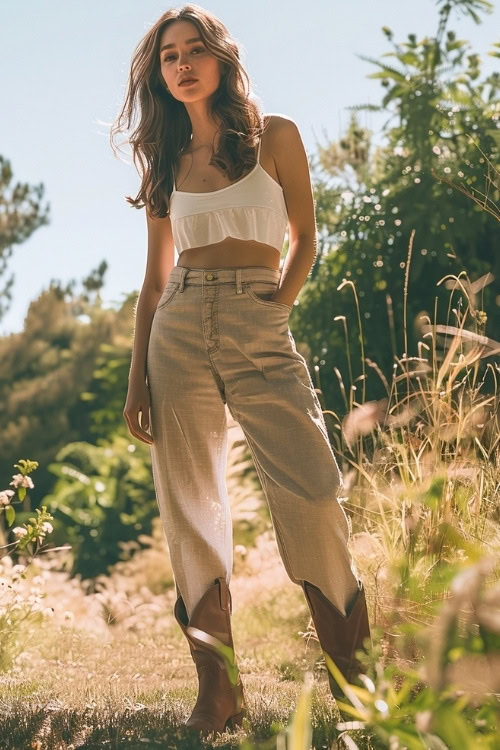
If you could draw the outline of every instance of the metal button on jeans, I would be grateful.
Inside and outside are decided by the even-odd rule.
[[[214,279],[214,275],[210,273],[209,273],[205,275],[205,279],[208,280],[212,280]]]

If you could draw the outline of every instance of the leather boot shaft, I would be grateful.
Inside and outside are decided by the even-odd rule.
[[[219,577],[200,599],[189,619],[181,595],[177,600],[174,607],[174,615],[188,642],[197,671],[199,683],[199,689],[196,703],[186,725],[202,732],[223,731],[227,728],[234,728],[241,725],[246,709],[243,687],[235,659],[231,625],[232,604],[230,591],[224,579]]]
[[[366,650],[363,642],[367,638],[371,639],[370,629],[364,587],[360,587],[344,616],[324,595],[319,588],[304,580],[303,587],[321,648],[334,662],[349,683],[356,684],[356,676],[363,671],[363,666],[355,656],[355,652],[360,649]],[[333,697],[344,698],[344,694],[331,673],[328,671],[330,687]]]

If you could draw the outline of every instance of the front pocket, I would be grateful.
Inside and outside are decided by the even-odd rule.
[[[179,287],[180,282],[169,281],[166,286],[159,301],[157,306],[156,311],[157,312],[167,306],[171,302],[175,295]]]
[[[291,305],[273,300],[272,298],[277,288],[277,284],[271,284],[264,282],[252,282],[247,285],[245,290],[247,295],[253,301],[261,305],[269,307],[281,308],[290,312],[292,308]]]

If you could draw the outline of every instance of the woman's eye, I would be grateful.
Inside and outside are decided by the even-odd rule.
[[[174,55],[169,55],[164,58],[164,62],[166,62],[175,57]],[[190,51],[194,52],[195,51],[202,52],[203,50],[203,48],[194,48]]]

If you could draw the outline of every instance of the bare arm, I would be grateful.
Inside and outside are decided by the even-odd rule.
[[[148,256],[145,277],[138,299],[135,311],[135,324],[128,392],[123,414],[132,435],[148,444],[153,443],[153,438],[147,431],[150,425],[150,395],[147,380],[146,364],[151,325],[156,308],[174,264],[174,245],[170,217],[155,219],[149,215],[146,208],[148,235]]]
[[[156,219],[150,216],[146,210],[148,237],[148,255],[144,281],[137,301],[133,342],[133,348],[129,380],[138,378],[142,380],[146,379],[146,362],[148,345],[152,321],[156,308],[174,264],[174,245],[170,217]]]
[[[273,299],[292,305],[307,278],[316,255],[316,226],[314,202],[307,156],[298,128],[293,120],[279,115],[273,115],[269,130],[272,151],[279,179],[282,186],[289,220],[289,249],[283,265],[280,288],[274,294]]]

